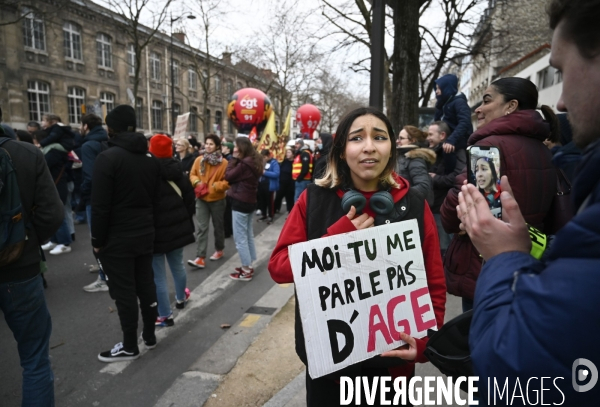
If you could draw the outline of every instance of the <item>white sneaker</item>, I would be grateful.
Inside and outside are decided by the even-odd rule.
[[[49,242],[41,246],[41,248],[45,251],[51,250],[57,246],[57,244],[50,241]]]
[[[108,287],[106,281],[102,280],[99,276],[97,280],[90,284],[83,287],[84,291],[89,292],[103,292],[108,291]]]
[[[53,255],[57,255],[65,253],[69,253],[72,250],[70,246],[62,245],[63,244],[58,244],[57,246],[52,249],[49,253],[49,254]]]

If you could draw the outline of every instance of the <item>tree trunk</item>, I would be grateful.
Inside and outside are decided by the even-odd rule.
[[[393,17],[395,30],[394,41],[394,50],[391,61],[392,69],[392,92],[391,121],[397,134],[404,125],[418,125],[419,79],[419,68],[420,38],[418,25],[419,21],[419,8],[422,0],[405,0],[393,2],[394,15]]]

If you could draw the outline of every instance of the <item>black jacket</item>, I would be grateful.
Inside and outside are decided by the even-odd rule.
[[[81,194],[81,198],[87,206],[90,204],[92,184],[92,180],[94,164],[97,157],[103,150],[103,142],[108,141],[108,136],[106,130],[101,126],[97,126],[92,129],[89,132],[83,139],[80,158],[82,162],[82,173]]]
[[[440,208],[449,190],[454,187],[456,176],[462,172],[466,166],[466,150],[462,149],[455,150],[454,154],[455,160],[447,160],[448,154],[444,153],[442,142],[432,150],[436,153],[436,160],[429,172],[436,174],[432,179],[434,196],[434,202],[431,208],[433,213],[440,213]]]
[[[50,150],[46,152],[44,156],[51,175],[54,182],[60,198],[64,204],[66,203],[68,195],[68,185],[67,185],[72,164],[68,157],[68,153],[52,147]]]
[[[20,258],[11,264],[0,268],[0,284],[12,281],[23,280],[33,277],[40,273],[40,245],[48,241],[59,227],[64,218],[64,206],[60,199],[42,153],[39,149],[29,143],[14,141],[8,141],[2,147],[9,153],[16,171],[23,209],[25,224],[30,226],[27,230],[27,239],[24,249]]]
[[[188,177],[184,176],[180,162],[171,158],[159,158],[161,166],[160,201],[156,218],[156,230],[154,244],[154,253],[167,253],[194,242],[194,227],[192,218],[195,211],[195,194]],[[181,196],[169,182],[173,182],[179,189]]]
[[[116,257],[130,257],[145,253],[151,249],[155,230],[155,216],[160,199],[160,181],[161,167],[157,159],[148,152],[147,141],[142,133],[121,133],[108,140],[109,148],[97,156],[94,166],[92,182],[93,186],[91,198],[92,212],[92,245],[96,248],[101,248]]]
[[[199,155],[200,154],[196,151],[192,152],[194,153],[187,153],[185,157],[182,159],[180,159],[181,164],[183,172],[187,175],[189,176],[189,174],[196,159]]]

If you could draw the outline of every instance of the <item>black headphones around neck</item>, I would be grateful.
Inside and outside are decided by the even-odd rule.
[[[394,200],[388,189],[385,191],[380,191],[373,194],[369,201],[369,206],[376,214],[385,216],[391,213],[394,208]],[[354,206],[357,212],[362,211],[366,205],[367,200],[363,194],[353,189],[349,189],[344,194],[341,200],[342,209],[345,213],[349,212],[351,206]]]

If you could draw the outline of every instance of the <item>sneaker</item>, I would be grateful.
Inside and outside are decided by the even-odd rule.
[[[57,255],[65,253],[68,253],[72,251],[71,247],[66,245],[58,244],[51,250],[50,250],[49,254],[53,255]]]
[[[84,291],[89,292],[103,292],[108,291],[108,286],[105,280],[102,280],[99,276],[94,282],[88,285],[83,287]]]
[[[210,260],[218,260],[222,258],[224,254],[222,250],[220,251],[216,251],[210,258]]]
[[[143,331],[142,334],[140,336],[140,340],[143,341],[147,349],[153,349],[156,347],[157,343],[156,336],[153,334],[152,336],[154,337],[150,340],[146,340],[144,337]]]
[[[103,352],[98,355],[98,359],[103,362],[109,363],[112,362],[116,362],[134,360],[140,357],[139,349],[132,351],[126,351],[123,346],[122,342],[115,345],[111,350]]]
[[[242,281],[249,281],[252,279],[253,275],[253,270],[249,272],[244,271],[233,273],[230,274],[230,278],[235,280]]]
[[[179,309],[184,309],[185,306],[191,294],[190,290],[186,286],[184,293],[185,291],[185,299],[181,301],[180,300],[176,300],[176,308]]]
[[[235,270],[237,274],[245,272],[242,268],[243,267],[236,267]],[[253,275],[254,271],[253,267],[248,267],[248,268]]]
[[[188,260],[188,264],[194,267],[199,268],[205,268],[205,258],[203,257],[198,257],[194,260]]]
[[[51,250],[57,246],[57,244],[50,241],[49,242],[41,246],[41,248],[45,251]]]
[[[267,220],[267,224],[269,225],[273,223],[273,219],[272,217],[268,217]]]
[[[163,327],[169,327],[174,326],[174,321],[172,313],[168,316],[164,317],[157,317],[155,324],[156,326]]]
[[[256,215],[261,215],[261,213],[262,213],[260,209],[256,211]]]

